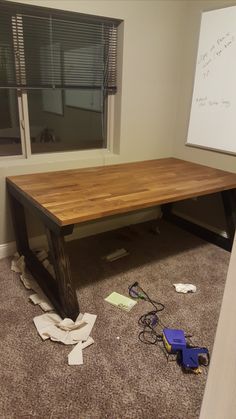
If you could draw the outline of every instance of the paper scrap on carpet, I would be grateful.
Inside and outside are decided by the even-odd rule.
[[[68,355],[68,365],[82,365],[83,363],[83,354],[82,350],[91,345],[95,342],[94,341],[92,337],[89,337],[87,341],[85,342],[79,342]]]
[[[38,284],[30,273],[26,272],[25,266],[24,255],[20,256],[16,252],[12,261],[11,266],[11,270],[17,273],[20,273],[20,278],[25,287],[29,290],[33,290],[36,294],[32,294],[29,298],[35,305],[39,305],[45,312],[54,310],[54,308]],[[55,275],[53,267],[47,259],[48,255],[46,251],[43,249],[35,251],[37,257],[44,265],[53,276]]]
[[[58,314],[53,311],[54,309],[47,297],[44,294],[40,287],[31,274],[26,271],[24,257],[16,253],[11,264],[11,269],[15,272],[20,273],[20,278],[26,289],[33,290],[36,294],[32,294],[29,298],[34,304],[38,304],[47,313],[34,317],[33,321],[37,330],[43,341],[49,339],[68,345],[76,345],[74,349],[68,354],[68,365],[79,365],[83,364],[83,355],[82,350],[94,343],[94,341],[90,335],[91,332],[96,320],[97,316],[89,313],[79,314],[75,322],[71,319],[67,318],[62,319]],[[50,263],[48,259],[48,254],[43,248],[35,251],[36,256],[39,260],[50,273],[55,276],[54,268]]]
[[[111,262],[121,258],[125,256],[129,255],[129,254],[126,249],[122,248],[123,249],[118,249],[115,251],[109,254],[104,257],[105,260]]]
[[[62,319],[58,314],[51,312],[52,313],[47,313],[34,317],[33,321],[39,334],[43,340],[51,339],[53,341],[57,341],[67,345],[73,345],[77,344],[75,348],[68,354],[68,365],[79,365],[83,364],[83,357],[82,350],[94,343],[94,341],[90,335],[93,327],[96,320],[97,316],[92,314],[86,313],[83,315],[80,313],[75,322],[68,318]]]
[[[57,313],[51,312],[34,317],[33,321],[39,334],[43,340],[49,339],[63,343],[67,345],[72,345],[77,343],[80,341],[86,341],[89,337],[97,317],[97,316],[92,314],[86,313],[83,315],[80,314],[74,323],[72,319],[62,319]]]
[[[185,294],[189,292],[195,293],[196,291],[196,286],[192,284],[186,283],[188,284],[179,283],[177,284],[173,284],[173,285],[178,293],[185,293]]]

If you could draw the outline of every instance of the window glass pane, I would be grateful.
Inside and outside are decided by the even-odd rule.
[[[18,109],[17,94],[15,90],[11,89],[0,89],[0,156],[17,155],[22,154],[21,140],[20,135]]]
[[[102,148],[106,148],[106,135],[104,131],[104,99],[101,90],[97,89],[90,89],[86,90],[82,89],[70,89],[66,90],[54,89],[42,89],[38,90],[29,90],[27,94],[28,96],[28,103],[32,153],[43,153],[64,151],[83,150]]]

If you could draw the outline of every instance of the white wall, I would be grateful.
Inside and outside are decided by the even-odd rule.
[[[0,163],[0,245],[11,241],[14,237],[11,226],[10,216],[5,197],[5,178],[9,175],[55,170],[79,167],[166,157],[173,155],[173,149],[178,101],[179,83],[181,72],[182,29],[185,24],[188,6],[186,1],[151,1],[147,0],[134,1],[130,0],[124,1],[114,0],[108,1],[92,0],[88,1],[76,0],[59,1],[51,0],[25,0],[25,3],[63,9],[124,19],[123,66],[121,75],[122,95],[117,97],[121,106],[116,108],[116,134],[120,134],[120,154],[110,154],[105,157],[100,153],[94,154],[92,158],[86,153],[81,153],[81,158],[72,159],[72,157],[61,158],[43,156],[40,161],[28,161],[16,159],[8,162]],[[31,234],[37,234],[35,227],[31,227]]]
[[[236,172],[236,156],[221,153],[188,146],[185,146],[187,135],[190,112],[195,71],[196,56],[197,56],[198,41],[200,26],[201,12],[228,6],[236,5],[236,0],[199,0],[189,2],[188,16],[185,24],[182,29],[183,30],[182,37],[183,42],[181,51],[182,70],[182,74],[179,86],[178,118],[177,119],[175,136],[174,141],[174,156],[179,158],[207,165],[221,169]]]

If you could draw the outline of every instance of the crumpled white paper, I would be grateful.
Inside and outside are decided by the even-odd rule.
[[[23,254],[21,257],[17,252],[16,254],[15,252],[14,257],[11,263],[11,270],[17,273],[21,273],[25,272],[25,263]]]
[[[68,364],[71,365],[79,365],[83,364],[83,354],[82,349],[84,349],[94,343],[94,340],[91,338],[93,337],[89,337],[87,341],[82,343],[83,342],[79,342],[68,355]]]
[[[89,337],[95,322],[97,316],[92,314],[86,313],[83,315],[80,313],[75,322],[68,318],[62,319],[57,313],[51,312],[52,313],[47,313],[34,317],[33,321],[39,334],[43,340],[49,339],[60,342],[67,345],[73,345],[79,342],[83,342],[87,341]]]
[[[50,302],[44,294],[43,294],[41,290],[40,292],[33,294],[28,298],[33,302],[34,305],[39,305],[42,309],[42,310],[46,312],[53,311],[54,308],[53,307]]]
[[[196,286],[192,284],[188,284],[178,283],[177,284],[173,284],[173,285],[178,293],[186,293],[191,292],[195,293],[196,291]]]
[[[71,319],[67,318],[63,319],[56,313],[53,311],[54,309],[47,297],[46,297],[38,284],[30,273],[26,271],[25,266],[24,255],[20,256],[16,252],[11,264],[11,269],[15,272],[20,273],[20,279],[26,288],[35,292],[29,298],[34,304],[38,304],[46,313],[35,317],[33,319],[36,329],[43,340],[50,339],[68,345],[73,345],[77,344],[73,350],[68,354],[68,365],[79,365],[83,364],[83,357],[82,350],[94,343],[94,341],[90,335],[93,327],[96,320],[97,316],[89,313],[79,314],[75,322]],[[53,267],[47,259],[48,255],[44,249],[40,249],[35,252],[37,257],[50,272],[53,276],[55,275]]]
[[[35,293],[28,297],[35,305],[39,305],[45,312],[54,310],[54,308],[39,286],[38,284],[30,273],[26,272],[25,265],[24,256],[19,256],[19,254],[15,253],[14,257],[11,264],[11,268],[14,272],[21,273],[20,278],[22,282],[26,288],[35,292]],[[55,275],[53,267],[50,263],[47,258],[48,256],[47,252],[43,249],[44,250],[36,250],[35,253],[37,257],[49,271],[53,276]]]

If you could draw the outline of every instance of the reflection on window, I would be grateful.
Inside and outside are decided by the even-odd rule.
[[[0,156],[17,155],[23,154],[22,153],[21,141],[19,125],[18,111],[17,94],[15,90],[7,89],[0,89]],[[1,67],[1,72],[3,69]]]
[[[104,131],[104,101],[103,92],[98,89],[69,89],[65,90],[55,89],[45,89],[41,90],[29,90],[28,94],[29,114],[31,141],[31,147],[32,153],[42,153],[104,148],[106,147],[106,135]]]

